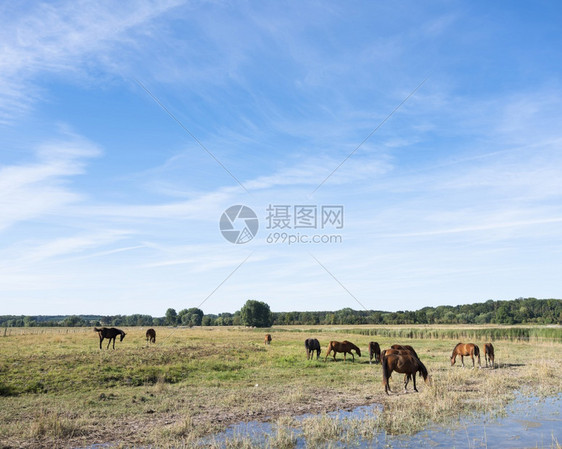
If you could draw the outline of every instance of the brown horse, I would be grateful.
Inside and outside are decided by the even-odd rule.
[[[494,348],[492,344],[493,343],[487,343],[484,345],[485,351],[485,357],[486,367],[488,367],[488,361],[490,361],[490,366],[491,364],[492,369],[494,369]]]
[[[464,356],[471,356],[473,364],[473,370],[475,366],[475,361],[474,357],[476,356],[478,360],[478,364],[481,369],[480,351],[478,346],[472,343],[464,344],[459,342],[455,347],[450,358],[452,367],[455,364],[457,355],[461,356],[462,367],[464,367]]]
[[[369,354],[370,360],[369,358],[369,363],[372,364],[373,355],[375,358],[375,363],[380,363],[381,356],[381,352],[380,345],[376,342],[370,342],[369,345]]]
[[[393,371],[405,374],[404,385],[404,391],[406,392],[407,385],[411,376],[413,377],[414,390],[417,392],[416,381],[416,373],[419,372],[423,377],[425,382],[428,383],[428,372],[424,364],[416,357],[409,352],[404,351],[400,354],[388,353],[396,350],[391,349],[386,351],[386,353],[382,358],[383,383],[386,393],[392,392],[389,383],[389,379]]]
[[[393,345],[390,349],[386,349],[382,351],[381,356],[382,357],[392,354],[399,355],[412,355],[419,359],[419,358],[412,346],[406,345]],[[411,378],[411,374],[404,374],[404,382],[407,383]]]
[[[346,361],[346,354],[349,353],[352,357],[354,362],[354,354],[350,351],[355,350],[358,356],[362,356],[361,355],[360,349],[354,344],[348,341],[339,342],[337,341],[330,341],[326,355],[325,362],[331,351],[333,351],[333,357],[336,362],[336,352],[344,352],[344,361]]]
[[[146,341],[148,342],[155,343],[156,339],[156,333],[154,329],[151,328],[146,331]]]
[[[317,361],[321,352],[321,348],[320,344],[318,340],[314,338],[310,338],[305,340],[305,347],[307,356],[307,360],[312,359],[313,359],[314,353],[316,350],[317,359]]]
[[[269,345],[272,340],[272,338],[270,334],[266,334],[264,340],[264,344]]]
[[[119,329],[115,328],[108,328],[104,327],[100,329],[94,327],[94,331],[98,333],[100,341],[100,349],[102,349],[102,342],[105,337],[110,341],[108,341],[107,350],[113,339],[113,349],[115,349],[115,342],[117,335],[120,335],[120,341],[122,341],[127,333]]]
[[[416,352],[412,346],[408,345],[400,345],[396,344],[391,346],[391,349],[393,349],[409,351],[417,358],[419,358]]]

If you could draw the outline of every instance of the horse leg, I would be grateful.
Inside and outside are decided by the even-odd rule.
[[[350,351],[350,355],[352,355],[352,360],[354,363],[354,356],[353,352]]]
[[[404,377],[404,391],[406,394],[407,390],[407,385],[409,382],[409,375],[405,374]]]
[[[462,366],[464,369],[464,357],[462,354],[461,357]]]
[[[416,372],[414,372],[413,375],[413,379],[414,391],[418,392],[416,385]]]
[[[385,391],[388,396],[389,392],[392,393],[392,391],[390,387],[389,380],[391,376],[392,372],[392,371],[389,367],[388,371],[388,375],[386,379],[385,380]]]
[[[99,341],[100,350],[102,349],[102,345],[103,337],[100,336],[100,343]]]

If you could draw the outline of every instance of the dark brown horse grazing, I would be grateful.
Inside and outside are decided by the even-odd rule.
[[[492,344],[493,343],[487,343],[484,345],[485,351],[485,357],[486,367],[488,367],[488,361],[490,361],[490,366],[491,364],[492,369],[494,369],[494,348]]]
[[[370,360],[369,358],[369,363],[372,364],[373,355],[375,358],[375,363],[380,363],[381,355],[381,350],[379,345],[378,342],[370,342],[369,345],[369,354]]]
[[[151,328],[146,331],[146,338],[147,342],[155,343],[156,339],[156,333],[154,329]]]
[[[100,349],[102,349],[102,342],[105,337],[110,341],[108,341],[107,350],[113,339],[113,349],[115,349],[115,341],[117,336],[120,335],[120,341],[122,341],[127,333],[119,329],[115,328],[108,328],[104,327],[100,329],[94,327],[94,331],[98,333],[100,341]]]
[[[389,349],[382,350],[381,357],[384,357],[391,354],[400,355],[412,355],[419,359],[418,355],[412,347],[408,345],[394,345]],[[411,378],[411,374],[404,374],[404,381],[406,385]]]
[[[317,361],[321,352],[321,348],[320,344],[318,340],[314,338],[310,338],[305,340],[305,347],[307,356],[307,360],[312,359],[313,359],[314,351],[316,351],[317,355]]]
[[[391,346],[391,349],[403,350],[410,351],[415,357],[419,358],[416,352],[412,346],[408,345],[400,345],[396,344]]]
[[[459,342],[455,347],[450,358],[452,367],[455,364],[457,355],[461,356],[462,367],[464,367],[464,356],[471,356],[473,364],[473,370],[475,366],[475,362],[474,357],[477,356],[479,368],[481,368],[480,351],[478,346],[472,343],[464,344]]]
[[[413,376],[413,381],[414,389],[417,393],[416,380],[416,373],[419,372],[423,377],[425,382],[428,383],[429,378],[427,369],[423,363],[416,357],[411,354],[404,351],[400,354],[388,353],[395,350],[391,350],[387,350],[386,354],[381,359],[383,375],[383,383],[386,393],[392,392],[389,385],[389,379],[393,371],[405,374],[404,385],[404,391],[406,392],[407,385],[411,376]]]
[[[272,340],[272,338],[270,334],[266,334],[264,340],[264,344],[269,345]]]
[[[360,349],[354,344],[348,341],[339,342],[337,341],[330,341],[326,355],[325,362],[331,351],[333,351],[333,357],[335,362],[336,358],[336,352],[344,352],[344,361],[346,361],[346,354],[349,353],[352,357],[354,362],[354,354],[350,351],[355,350],[358,356],[362,356],[361,355]]]

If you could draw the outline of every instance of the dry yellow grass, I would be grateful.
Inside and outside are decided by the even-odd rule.
[[[272,329],[273,341],[267,348],[263,343],[263,331],[238,328],[158,329],[157,345],[147,345],[142,327],[125,329],[128,336],[113,349],[99,351],[97,335],[90,329],[71,329],[17,330],[1,340],[0,353],[0,445],[20,447],[74,447],[88,444],[113,442],[118,445],[190,447],[202,436],[211,434],[239,421],[272,419],[279,422],[278,431],[269,443],[271,447],[291,447],[295,440],[289,425],[292,417],[306,413],[319,414],[301,427],[312,444],[339,438],[367,438],[381,429],[393,435],[417,432],[429,423],[455,419],[459,414],[500,410],[518,388],[542,395],[562,392],[562,343],[495,341],[497,370],[450,367],[449,356],[456,341],[442,339],[398,340],[344,332],[337,327],[307,328],[282,327]],[[385,396],[379,365],[368,365],[367,344],[374,339],[384,348],[396,343],[413,344],[433,379],[431,386],[418,382],[420,393],[403,395],[401,375],[393,375],[391,385],[396,394]],[[324,354],[328,341],[349,339],[362,348],[363,356],[355,361],[306,361],[304,339],[313,336],[320,340]],[[337,422],[323,413],[350,406],[380,403],[385,407],[382,413],[345,423],[348,430],[343,435]],[[250,447],[251,443],[241,435],[229,442],[232,447]]]

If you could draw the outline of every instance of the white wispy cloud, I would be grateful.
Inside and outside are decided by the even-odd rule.
[[[148,24],[157,17],[181,3],[176,1],[165,1],[121,2],[117,4],[110,2],[92,2],[82,1],[61,3],[29,2],[28,9],[17,5],[5,6],[0,21],[0,40],[4,43],[0,48],[0,123],[8,124],[29,109],[35,101],[48,97],[50,93],[42,87],[40,80],[47,75],[71,78],[80,77],[95,83],[99,82],[88,70],[94,67],[90,58],[109,68],[112,75],[119,74],[119,62],[111,57],[107,58],[109,51],[138,45],[131,37],[131,33],[136,31],[141,36],[149,36],[153,30]],[[94,69],[95,74],[99,76],[99,71]]]
[[[62,208],[82,199],[82,195],[65,185],[71,177],[84,173],[86,160],[101,154],[100,149],[92,143],[84,139],[73,136],[67,136],[67,140],[52,141],[38,146],[35,150],[35,158],[34,162],[0,166],[0,208],[3,212],[0,216],[0,230],[5,229],[19,222],[29,220],[50,213],[60,212]]]

